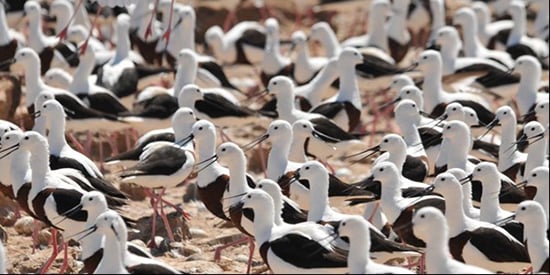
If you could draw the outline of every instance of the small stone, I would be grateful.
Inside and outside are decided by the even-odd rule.
[[[34,219],[32,217],[28,216],[23,216],[15,222],[14,227],[14,228],[18,234],[28,236],[32,235],[34,223]]]
[[[8,212],[4,215],[0,216],[0,225],[5,226],[13,226],[17,220],[17,216],[15,213],[11,211],[6,211]]]
[[[243,254],[240,254],[236,256],[235,261],[244,263],[248,263],[248,256],[247,256]]]
[[[204,238],[209,236],[207,232],[201,229],[197,228],[190,228],[190,233],[192,238]]]
[[[204,257],[205,256],[199,253],[194,253],[196,254],[193,254],[186,258],[185,261],[189,261],[187,262],[194,261],[204,261],[208,260]]]
[[[131,183],[121,182],[119,186],[120,186],[119,189],[123,192],[128,195],[128,197],[132,200],[139,201],[143,200],[147,197],[145,193],[145,188],[136,185]]]
[[[209,261],[205,261],[200,260],[196,261],[189,261],[181,262],[177,269],[184,270],[185,270],[192,273],[211,274],[220,274],[224,273],[224,270],[217,264]]]
[[[42,245],[47,246],[52,236],[49,230],[47,229],[42,229],[38,234],[38,245]]]
[[[184,256],[188,256],[202,253],[202,251],[199,247],[189,244],[184,244],[183,246],[178,249],[179,253]]]

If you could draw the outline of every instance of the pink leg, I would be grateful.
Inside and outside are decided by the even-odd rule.
[[[153,209],[152,221],[151,240],[149,247],[153,248],[156,247],[155,241],[156,225],[156,216],[158,215],[157,206],[158,201],[157,200],[155,195],[151,189],[145,189],[146,195],[150,197],[150,202]]]
[[[127,151],[133,148],[133,145],[130,139],[131,139],[131,133],[132,129],[125,129],[124,131],[125,141],[126,151]]]
[[[166,189],[162,189],[161,193],[159,195],[160,211],[160,215],[163,221],[169,238],[171,242],[174,242],[175,241],[171,227],[167,217],[164,211],[164,208],[162,196],[164,195],[164,190]]]
[[[66,242],[64,242],[62,248],[63,246],[64,253],[64,257],[62,267],[61,267],[59,272],[60,274],[64,274],[65,273],[67,269],[69,264],[68,261],[68,243]]]
[[[248,261],[247,270],[246,274],[250,274],[250,271],[252,263],[254,253],[255,245],[254,239],[252,237],[248,237],[249,249],[249,257]]]
[[[303,18],[303,16],[302,12],[297,9],[295,13],[295,21],[293,29],[294,32],[302,27]]]
[[[72,131],[67,132],[67,134],[68,138],[76,149],[77,150],[82,153],[84,154],[88,153],[87,152],[80,142],[77,139],[74,135]]]
[[[118,145],[118,141],[119,133],[120,132],[116,131],[110,134],[110,138],[108,140],[111,150],[111,155],[117,155],[119,154]]]
[[[103,163],[104,157],[103,137],[102,133],[99,133],[98,137],[99,158],[99,162],[101,167],[100,166],[101,171],[104,171]]]
[[[48,271],[56,257],[57,257],[59,250],[58,252],[57,237],[57,229],[53,228],[51,229],[52,237],[51,235],[52,240],[52,244],[53,248],[52,254],[46,263],[41,269],[39,273],[41,274],[45,274]]]
[[[190,220],[191,216],[188,212],[184,211],[182,208],[168,201],[161,196],[157,196],[157,199],[167,205],[173,208],[179,213],[181,213],[186,220]]]
[[[375,214],[378,209],[379,205],[379,202],[376,202],[375,206],[373,210],[368,219],[369,222],[372,222],[372,220]]]
[[[38,232],[40,228],[40,224],[39,224],[38,220],[34,219],[33,221],[33,225],[32,240],[33,241],[32,246],[32,252],[34,255],[35,251],[35,250],[38,245]]]
[[[234,9],[232,10],[230,10],[224,22],[223,26],[224,32],[227,32],[231,27],[236,20],[236,10]]]
[[[249,241],[250,238],[248,236],[224,245],[220,246],[215,249],[214,258],[215,261],[218,263],[221,257],[221,252],[222,250],[232,246],[244,243]]]

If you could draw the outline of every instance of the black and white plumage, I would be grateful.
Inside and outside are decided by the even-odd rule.
[[[239,124],[258,123],[262,123],[265,119],[260,113],[244,106],[237,105],[226,98],[220,95],[213,93],[205,93],[197,86],[193,84],[190,84],[183,87],[183,88],[178,96],[178,106],[192,108],[198,119],[207,119],[219,126],[226,127],[234,126]]]
[[[249,210],[254,216],[254,232],[255,240],[258,246],[263,260],[274,273],[293,273],[310,272],[314,273],[347,272],[346,256],[334,248],[333,242],[331,236],[334,232],[331,228],[312,222],[301,223],[294,225],[288,225],[284,224],[279,226],[274,223],[274,208],[273,201],[267,193],[259,190],[252,190],[246,194],[241,203],[243,210]]]
[[[545,229],[548,225],[548,219],[542,206],[535,201],[524,201],[518,205],[515,215],[515,220],[522,223],[524,227],[525,242],[526,244],[533,269],[533,272],[550,272],[549,249],[550,245],[547,237],[547,233]]]
[[[416,212],[412,220],[414,234],[426,242],[425,256],[426,258],[426,272],[435,274],[439,273],[452,274],[491,274],[491,271],[475,266],[466,264],[453,258],[449,255],[450,250],[448,242],[449,234],[449,229],[445,220],[445,216],[438,209],[431,207],[425,207]],[[437,230],[432,229],[437,228]]]
[[[221,27],[217,26],[210,27],[205,33],[205,40],[209,49],[220,63],[225,64],[259,64],[263,59],[263,53],[266,41],[266,32],[264,26],[254,21],[242,21],[231,28],[228,32],[224,33]]]
[[[482,1],[474,1],[471,6],[475,13],[478,23],[478,27],[477,34],[482,43],[489,49],[496,49],[498,44],[502,46],[506,45],[507,40],[511,30],[515,23],[511,20],[500,20],[492,21],[491,12],[487,4]]]
[[[6,18],[6,12],[4,4],[0,4],[0,38],[1,36],[0,43],[0,71],[9,71],[9,67],[4,67],[5,64],[9,63],[11,59],[15,56],[16,51],[18,47],[18,42],[13,35],[12,31],[9,27]]]
[[[328,118],[332,119],[340,128],[351,132],[361,125],[360,119],[363,108],[361,97],[361,92],[359,89],[357,79],[355,73],[355,66],[363,61],[363,56],[355,49],[351,48],[347,48],[342,50],[338,57],[337,63],[339,74],[340,87],[336,95],[322,102],[318,105],[312,108],[311,112],[321,114]]]
[[[515,59],[523,55],[530,55],[536,58],[540,63],[543,68],[547,69],[549,65],[548,62],[549,51],[548,44],[542,39],[530,37],[526,35],[527,21],[525,3],[521,2],[511,2],[508,11],[514,22],[514,26],[511,31],[506,44],[506,51]]]
[[[294,69],[291,60],[287,57],[282,55],[280,51],[279,26],[277,19],[273,18],[266,19],[265,26],[267,35],[266,42],[264,49],[264,57],[261,64],[261,79],[264,86],[267,86],[269,82],[274,76],[281,75],[291,75]]]
[[[520,76],[520,81],[515,98],[517,102],[519,113],[518,115],[525,115],[534,109],[537,103],[549,100],[549,94],[547,93],[539,92],[539,88],[542,78],[542,70],[541,66],[534,56],[525,55],[518,58],[512,72],[519,72]]]
[[[298,204],[293,201],[286,196],[282,194],[282,191],[279,185],[275,181],[268,179],[263,179],[258,182],[256,188],[264,191],[269,194],[272,198],[274,202],[274,209],[275,217],[274,221],[276,225],[283,225],[283,223],[291,224],[295,224],[307,221],[307,213],[301,210]]]
[[[335,230],[340,237],[348,237],[350,241],[350,247],[348,257],[348,266],[350,274],[414,274],[410,270],[400,267],[391,266],[380,264],[371,259],[369,251],[371,249],[370,232],[368,222],[360,216],[346,218],[340,222]]]
[[[147,273],[152,274],[179,274],[182,273],[164,263],[151,259],[143,257],[136,258],[132,256],[128,257],[127,248],[127,229],[124,221],[119,214],[112,210],[107,210],[99,215],[92,226],[88,227],[80,232],[80,240],[83,240],[93,234],[94,235],[104,236],[105,248],[93,273],[118,273],[122,274],[126,273],[137,274]],[[96,232],[99,234],[94,234]]]
[[[292,43],[292,50],[296,52],[296,57],[294,61],[294,70],[292,76],[297,85],[304,85],[312,81],[315,76],[326,66],[329,61],[329,59],[325,57],[314,57],[310,56],[307,36],[304,32],[300,31],[295,31],[292,35],[291,39]]]
[[[547,183],[549,176],[549,167],[542,166],[534,169],[526,175],[525,180],[525,185],[524,189],[528,196],[528,199],[533,200],[539,203],[543,208],[545,212],[547,219],[550,219],[548,214],[550,213],[549,208],[549,198],[548,191],[549,187]]]
[[[444,213],[446,210],[445,200],[438,196],[430,195],[419,198],[404,198],[401,193],[400,187],[401,183],[400,175],[396,166],[390,162],[382,162],[375,165],[372,170],[372,181],[380,181],[382,186],[380,206],[383,212],[387,217],[393,229],[404,243],[418,247],[425,247],[425,243],[413,234],[411,221],[413,216],[413,212],[427,206],[434,206]]]
[[[500,271],[507,272],[516,272],[529,262],[529,259],[524,245],[503,229],[493,224],[472,219],[465,215],[462,205],[462,193],[459,180],[453,175],[449,173],[442,173],[435,178],[432,185],[427,189],[433,192],[437,192],[445,197],[446,208],[445,215],[449,230],[449,241],[450,253],[454,259],[469,264],[481,267],[494,272]]]
[[[449,93],[442,89],[442,58],[439,52],[432,50],[425,50],[420,56],[418,60],[414,65],[416,67],[424,74],[424,82],[422,88],[424,95],[424,111],[435,117],[442,115],[446,105],[451,102],[458,102],[465,106],[473,108],[477,112],[479,119],[484,123],[490,123],[494,117],[489,102],[482,96],[478,94],[466,92]]]

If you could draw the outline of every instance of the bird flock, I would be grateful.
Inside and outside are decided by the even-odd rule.
[[[382,0],[360,1],[365,10],[354,20],[352,12],[335,12],[324,21],[314,16],[319,9],[331,9],[331,1],[293,1],[296,17],[290,35],[273,1],[253,1],[259,21],[241,21],[238,13],[245,1],[223,1],[228,16],[206,29],[200,2],[186,3],[175,0],[88,0],[19,1],[1,0],[0,5],[0,82],[0,94],[5,94],[0,129],[0,182],[3,195],[18,204],[17,216],[27,215],[51,228],[52,254],[37,272],[46,274],[60,252],[65,251],[59,274],[68,270],[68,241],[78,242],[84,273],[128,273],[171,274],[192,272],[169,265],[152,256],[149,248],[156,246],[156,223],[163,223],[169,242],[177,240],[165,208],[170,207],[185,220],[194,219],[183,206],[163,196],[183,183],[195,184],[197,198],[211,214],[240,230],[242,238],[215,248],[214,260],[219,261],[224,248],[248,243],[248,274],[256,253],[272,273],[432,274],[541,273],[549,273],[549,82],[549,9],[547,0],[446,1],[442,0]],[[147,249],[128,241],[128,231],[137,227],[137,221],[125,215],[125,207],[131,205],[129,195],[119,189],[120,183],[142,186],[153,210],[151,240]],[[9,249],[0,244],[0,273],[10,272]],[[334,22],[343,17],[353,21],[347,28],[335,27]],[[244,78],[234,77],[243,68],[252,72]],[[37,244],[36,230],[32,236],[32,248]]]

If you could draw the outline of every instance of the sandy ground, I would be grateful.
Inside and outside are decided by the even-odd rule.
[[[166,208],[175,229],[177,242],[168,245],[164,243],[160,244],[160,248],[152,251],[157,258],[183,271],[191,273],[245,273],[248,250],[246,244],[228,248],[222,252],[221,260],[217,263],[213,261],[214,249],[220,245],[242,237],[239,231],[214,216],[199,202],[193,200],[183,201],[184,196],[192,198],[192,188],[190,184],[195,180],[191,179],[184,184],[166,191],[166,199],[179,205],[191,215],[191,219],[185,222],[170,208]],[[52,250],[52,246],[43,244],[33,253],[31,238],[28,234],[19,233],[13,225],[14,221],[12,209],[13,205],[1,198],[0,215],[5,218],[0,220],[4,230],[4,236],[8,259],[8,272],[13,273],[35,273],[46,261]],[[326,18],[332,11],[336,12],[331,22],[341,40],[348,35],[351,25],[357,25],[356,15],[365,14],[369,1],[349,1],[342,3],[325,5],[314,10],[317,18]],[[141,234],[130,234],[130,239],[138,238],[145,242],[149,239],[149,218],[153,213],[148,200],[143,199],[143,195],[140,189],[123,189],[134,194],[134,198],[120,213],[140,221]],[[282,30],[282,38],[289,38],[293,29],[294,11],[293,1],[266,1],[272,8],[273,15],[280,19]],[[340,159],[333,159],[328,162],[335,168],[339,176],[350,183],[364,177],[370,172],[370,161],[351,165]],[[262,134],[263,129],[257,127],[248,126],[225,130],[227,134],[238,144],[244,144],[251,139]],[[256,81],[256,74],[252,68],[244,66],[231,66],[224,69],[231,79],[237,82],[243,80]],[[377,123],[377,135],[363,137],[364,149],[376,142],[384,133],[397,131],[390,120]],[[221,24],[226,12],[225,10],[217,10],[216,16],[202,17],[198,15],[200,33],[213,24]],[[79,246],[70,246],[68,251],[69,259],[69,273],[77,273],[81,268],[83,263],[79,261]],[[251,173],[259,178],[263,177],[260,164],[259,148],[248,153]],[[237,14],[239,20],[260,18],[251,3],[247,3]],[[259,254],[255,251],[252,273],[267,273],[267,266],[263,263]],[[363,206],[337,206],[342,212],[362,214]],[[221,4],[217,1],[194,1],[198,6],[219,9]],[[386,95],[386,97],[371,98],[365,96],[365,100],[374,98],[367,106],[374,106],[393,95]],[[62,262],[62,255],[59,255],[49,272],[58,272]],[[363,112],[363,122],[369,124],[372,120],[372,115],[368,112]],[[415,51],[413,51],[404,63],[414,59]],[[98,160],[96,144],[92,156]],[[47,230],[43,230],[40,235],[44,238],[48,236]],[[160,228],[159,236],[166,237],[165,232]],[[259,106],[260,102],[250,103],[252,107]],[[120,150],[125,149],[122,141],[120,139]],[[111,177],[110,171],[106,169],[106,176]],[[114,171],[118,167],[109,167]],[[30,226],[22,226],[28,230]]]

